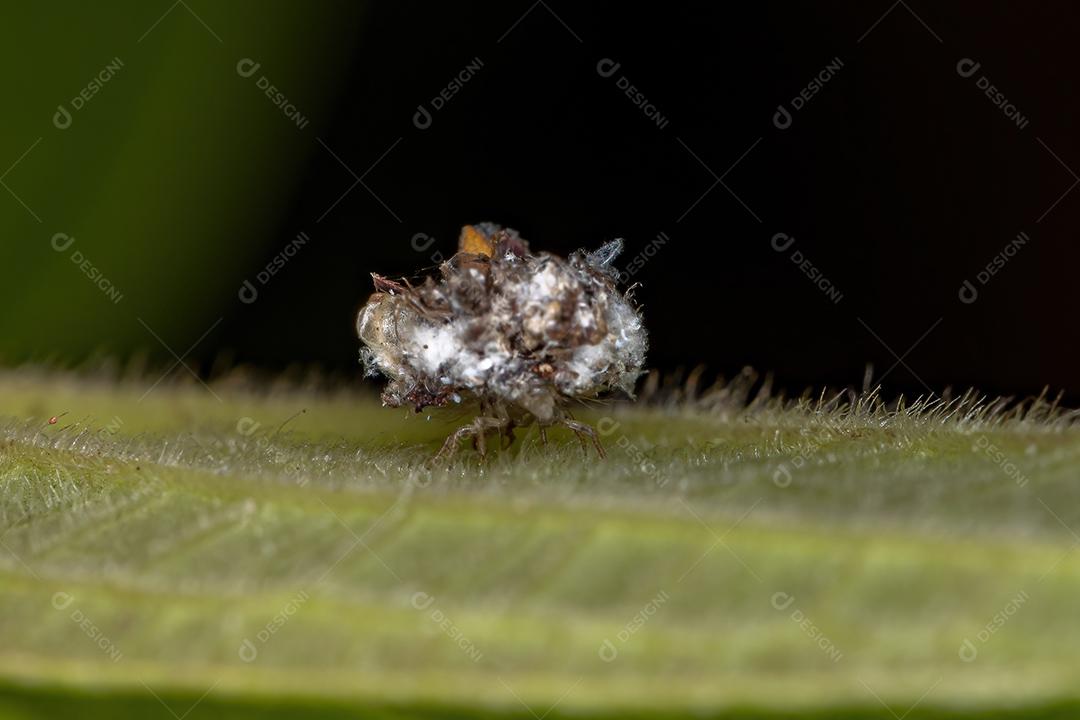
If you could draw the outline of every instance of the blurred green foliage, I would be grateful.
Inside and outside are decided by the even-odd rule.
[[[914,404],[895,412],[864,398],[853,407],[765,400],[751,409],[692,410],[685,405],[595,408],[579,416],[604,431],[608,459],[589,463],[567,430],[553,430],[545,447],[534,430],[482,461],[466,446],[446,468],[423,466],[460,418],[387,410],[371,394],[281,385],[244,389],[242,377],[217,379],[206,388],[185,376],[156,386],[26,370],[0,374],[0,624],[0,717],[99,717],[168,717],[146,685],[180,715],[213,689],[190,717],[314,717],[445,716],[530,717],[521,700],[550,717],[909,718],[1076,717],[1080,557],[1073,552],[1080,513],[1075,478],[1080,432],[1069,414],[1032,404],[1023,414],[995,412],[977,401]]]
[[[361,3],[226,2],[222,3],[118,0],[105,4],[68,2],[14,4],[6,8],[0,57],[9,71],[0,155],[0,273],[0,361],[42,360],[77,361],[98,351],[121,357],[144,350],[165,360],[171,356],[139,322],[140,317],[180,354],[234,302],[242,279],[295,230],[278,226],[301,179],[306,154],[317,151],[316,133],[329,124],[330,103],[359,32]],[[301,130],[256,84],[265,74],[311,122]],[[87,274],[91,265],[123,297],[115,303]],[[243,58],[261,63],[258,73],[245,79],[236,70]],[[52,239],[59,232],[75,240],[61,252],[54,249]],[[61,104],[69,110],[70,124],[62,129],[54,119]]]

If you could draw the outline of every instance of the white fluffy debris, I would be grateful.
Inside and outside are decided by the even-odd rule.
[[[647,336],[640,313],[630,299],[616,288],[613,261],[624,245],[617,239],[588,254],[579,250],[566,259],[547,253],[532,254],[517,233],[487,223],[463,229],[461,251],[440,267],[440,276],[415,287],[375,275],[376,292],[360,312],[356,327],[364,345],[360,355],[368,374],[382,374],[390,380],[382,396],[385,405],[440,406],[468,396],[480,400],[482,411],[513,425],[536,420],[544,427],[569,417],[563,409],[568,400],[593,397],[615,388],[630,394],[646,360]]]

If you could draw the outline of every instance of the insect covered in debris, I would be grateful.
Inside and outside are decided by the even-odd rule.
[[[384,375],[389,381],[381,396],[384,406],[438,407],[466,401],[478,401],[480,415],[448,437],[434,461],[453,455],[462,439],[471,438],[482,457],[486,451],[486,435],[496,434],[510,446],[514,428],[537,423],[543,443],[547,442],[546,428],[562,425],[575,433],[583,445],[588,437],[602,458],[605,454],[595,429],[574,419],[567,405],[616,389],[630,394],[646,360],[647,334],[638,306],[616,287],[617,272],[612,263],[624,247],[621,238],[607,243],[594,252],[576,251],[566,258],[543,252],[533,254],[517,232],[488,222],[462,228],[458,252],[439,266],[438,278],[430,276],[417,285],[372,274],[376,290],[359,313],[356,330],[363,345],[359,354],[367,375]]]

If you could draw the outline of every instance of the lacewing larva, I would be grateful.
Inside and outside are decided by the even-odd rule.
[[[560,425],[572,430],[583,443],[589,437],[601,458],[604,453],[595,429],[572,418],[567,405],[615,389],[630,393],[643,368],[648,338],[638,306],[616,287],[617,272],[612,264],[624,247],[621,239],[610,241],[593,252],[577,251],[565,258],[546,252],[534,253],[516,231],[487,222],[463,228],[457,253],[439,266],[439,274],[415,285],[405,279],[393,280],[373,273],[375,292],[358,314],[357,331],[362,344],[361,359],[368,375],[384,375],[389,381],[382,394],[383,405],[421,408],[473,400],[479,402],[479,416],[450,435],[435,459],[453,455],[461,439],[471,437],[482,456],[486,450],[485,435],[496,434],[512,442],[514,428],[537,423],[545,443],[547,428]]]

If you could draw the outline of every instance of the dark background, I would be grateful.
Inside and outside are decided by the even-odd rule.
[[[122,358],[140,352],[167,368],[174,357],[135,319],[145,322],[177,355],[212,327],[184,360],[200,373],[238,361],[277,371],[301,363],[358,374],[354,314],[370,292],[369,272],[409,274],[453,252],[460,225],[489,219],[516,228],[538,249],[562,253],[624,236],[624,265],[663,231],[671,239],[633,275],[651,334],[650,365],[667,370],[700,363],[728,376],[746,365],[770,372],[790,391],[824,383],[860,385],[868,362],[892,392],[975,386],[994,392],[1026,395],[1049,385],[1080,401],[1075,332],[1078,193],[1076,184],[1080,10],[1071,4],[869,2],[648,4],[520,3],[261,3],[240,12],[192,2],[165,17],[137,52],[156,42],[193,55],[188,67],[178,62],[170,97],[182,111],[159,118],[124,110],[124,98],[159,90],[164,61],[126,64],[143,83],[113,81],[84,113],[97,112],[98,134],[112,144],[159,124],[147,147],[172,147],[164,159],[131,159],[144,175],[137,191],[158,199],[125,202],[81,242],[132,289],[115,308],[47,245],[57,223],[29,223],[24,242],[38,247],[2,272],[20,276],[41,264],[62,265],[63,283],[50,288],[51,313],[30,308],[16,278],[7,291],[9,327],[30,316],[33,327],[3,341],[7,359],[76,362],[92,353]],[[250,56],[311,121],[300,130],[233,67]],[[83,65],[35,110],[38,125],[112,54],[104,48],[72,62]],[[245,305],[236,293],[302,230],[311,238]],[[412,119],[476,57],[483,67],[419,130]],[[780,130],[772,119],[836,57],[843,66]],[[187,185],[169,186],[170,162],[194,164],[190,183],[206,196],[159,210]],[[1031,238],[984,286],[975,277],[1021,230]],[[797,249],[843,294],[835,304],[789,259]],[[985,75],[1029,121],[1020,129],[975,84]],[[661,129],[616,86],[624,75],[668,121]],[[9,140],[12,160],[34,137],[57,134],[47,125]],[[957,293],[966,278],[979,288],[975,303],[961,303]],[[769,240],[782,231],[797,240],[785,253],[774,250]],[[46,155],[54,169],[71,166],[62,145]],[[168,5],[131,20],[136,36]],[[36,201],[62,213],[64,202],[42,189]],[[982,63],[972,78],[956,72],[963,57]],[[605,57],[621,64],[610,78],[596,72]],[[422,253],[413,248],[419,233],[436,240]],[[109,236],[140,252],[109,250]],[[178,116],[199,121],[181,137]],[[105,182],[91,162],[85,183]],[[89,128],[77,142],[92,146],[99,138]],[[0,212],[26,215],[13,198]],[[210,97],[199,73],[221,86]],[[75,22],[63,12],[41,23]],[[221,179],[242,163],[244,178]],[[145,219],[133,238],[131,214]]]

